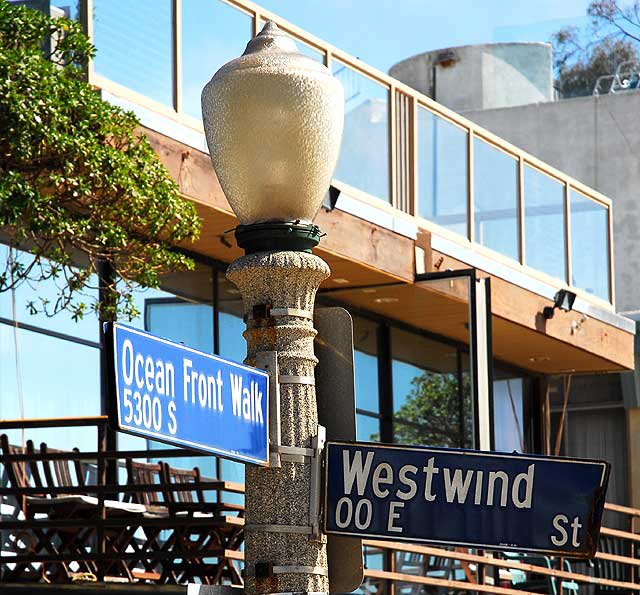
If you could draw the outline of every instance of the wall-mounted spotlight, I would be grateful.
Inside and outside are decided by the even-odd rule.
[[[543,317],[546,319],[551,319],[554,315],[555,309],[560,309],[566,311],[571,311],[576,298],[576,294],[565,289],[561,289],[554,295],[554,307],[548,306],[543,309]]]
[[[340,195],[340,190],[337,188],[331,185],[328,191],[323,200],[322,205],[325,208],[329,211],[332,211],[336,206],[338,199]]]

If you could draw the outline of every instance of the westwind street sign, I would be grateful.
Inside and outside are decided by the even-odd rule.
[[[333,443],[326,444],[325,533],[403,541],[416,541],[481,548],[525,551],[592,558],[596,551],[610,466],[607,462],[551,457],[406,446],[394,446],[365,443]]]
[[[264,465],[268,464],[268,376],[265,372],[169,341],[134,328],[116,323],[108,326],[112,348],[110,365],[116,404],[113,416],[119,430],[181,446],[198,449],[241,461]]]

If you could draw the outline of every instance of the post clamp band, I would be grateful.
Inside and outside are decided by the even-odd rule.
[[[322,567],[318,566],[273,566],[271,570],[273,574],[311,574],[324,576],[328,576],[328,572],[327,568]]]
[[[255,531],[277,533],[304,534],[313,534],[313,527],[309,526],[283,525],[261,524],[247,524],[245,527],[245,531]]]
[[[278,380],[279,384],[294,384],[315,385],[315,377],[313,376],[282,375],[278,375]]]
[[[302,309],[294,308],[271,308],[269,311],[269,315],[273,317],[292,316],[313,320],[313,313]]]

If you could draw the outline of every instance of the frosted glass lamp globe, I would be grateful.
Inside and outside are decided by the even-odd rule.
[[[241,225],[239,232],[245,227],[259,225],[268,232],[281,228],[271,224],[287,222],[299,227],[310,227],[330,184],[339,153],[344,117],[344,101],[342,85],[325,66],[299,53],[293,40],[270,21],[257,36],[250,40],[243,55],[222,66],[204,88],[202,94],[202,107],[205,132],[212,162],[222,188]]]

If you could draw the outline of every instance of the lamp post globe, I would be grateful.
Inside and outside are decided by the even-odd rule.
[[[294,41],[269,20],[260,33],[249,42],[243,55],[227,63],[218,70],[202,92],[203,121],[212,162],[222,188],[241,225],[237,229],[237,242],[249,252],[268,249],[287,249],[308,250],[319,242],[319,232],[312,222],[329,187],[338,156],[342,133],[344,105],[342,85],[325,66],[298,52]]]
[[[247,363],[254,366],[262,357],[277,362],[279,405],[279,430],[276,441],[270,444],[270,467],[262,468],[248,463],[245,468],[245,592],[251,595],[271,593],[327,593],[329,589],[326,538],[319,530],[319,460],[323,434],[318,425],[314,372],[315,367],[313,314],[316,291],[330,272],[326,263],[310,251],[319,241],[320,231],[312,222],[329,187],[338,156],[343,126],[344,100],[342,86],[326,67],[297,52],[294,41],[270,22],[248,44],[244,54],[220,68],[202,91],[202,104],[205,132],[214,168],[222,188],[240,223],[235,237],[246,254],[230,264],[226,276],[241,290],[246,323]]]

